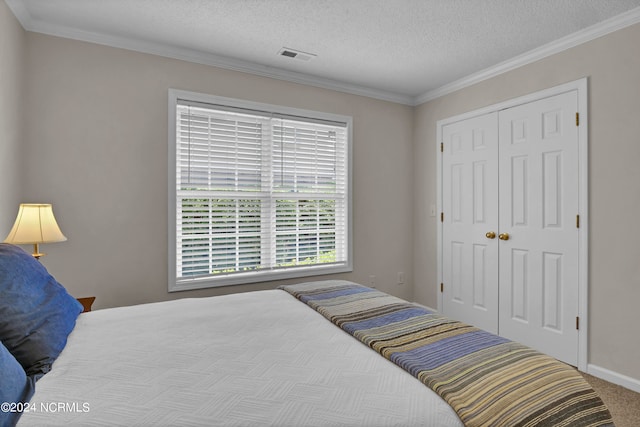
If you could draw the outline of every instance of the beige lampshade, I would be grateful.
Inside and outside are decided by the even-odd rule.
[[[66,241],[67,239],[62,233],[57,223],[53,213],[51,204],[20,204],[19,211],[16,220],[9,234],[4,242],[14,244],[31,244],[48,243]],[[35,250],[34,256],[37,256],[37,250]]]

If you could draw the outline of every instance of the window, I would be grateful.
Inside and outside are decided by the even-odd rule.
[[[170,177],[169,236],[169,290],[174,291],[351,271],[350,194],[350,150],[351,118],[173,90],[169,92],[170,117],[169,140]]]

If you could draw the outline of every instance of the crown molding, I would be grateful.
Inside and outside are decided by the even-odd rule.
[[[498,64],[423,94],[414,98],[413,106],[416,106],[451,93],[515,69],[577,46],[640,22],[640,6],[629,11],[584,29]]]
[[[21,0],[5,0],[5,2],[9,8],[25,30],[29,31],[29,27],[32,27],[31,20],[31,16]]]

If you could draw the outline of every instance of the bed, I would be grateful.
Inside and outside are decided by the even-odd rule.
[[[36,371],[27,366],[14,382],[3,380],[2,399],[13,394],[14,407],[23,411],[1,411],[0,425],[37,426],[298,426],[406,426],[547,425],[612,425],[609,412],[592,390],[572,368],[516,344],[499,340],[480,349],[456,339],[470,331],[476,341],[487,342],[487,335],[418,306],[355,283],[340,281],[309,282],[270,290],[207,298],[187,299],[79,313],[82,309],[46,271],[35,265],[46,279],[45,290],[55,284],[58,308],[64,307],[65,321],[45,322],[69,329],[57,354],[45,360],[39,356]],[[482,383],[490,376],[477,374],[481,364],[493,372],[497,370],[478,354],[503,345],[508,354],[524,350],[544,359],[544,369],[536,366],[524,376],[537,378],[533,383],[517,375],[506,382],[518,385],[506,396],[506,387]],[[15,248],[0,244],[0,278],[6,278],[16,262],[6,262],[10,256],[30,265],[19,274],[26,275],[34,265]],[[18,371],[15,363],[8,363],[10,352],[0,353],[3,373]],[[574,397],[558,403],[555,395],[569,396],[560,390],[558,381],[568,385]],[[543,394],[526,389],[530,383],[537,389],[549,386],[551,392]],[[454,341],[443,347],[437,337],[446,334]],[[0,322],[0,338],[5,345],[6,322]],[[440,356],[424,358],[421,348]],[[527,396],[533,396],[543,407],[527,402]],[[452,360],[466,360],[466,365],[451,365]],[[17,290],[11,288],[2,294],[11,296]],[[469,394],[482,397],[474,403]],[[551,366],[550,374],[539,374]],[[525,407],[524,415],[514,407]],[[505,376],[498,376],[498,382],[504,383]]]

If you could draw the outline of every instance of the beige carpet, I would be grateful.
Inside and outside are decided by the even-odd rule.
[[[630,390],[584,373],[581,373],[583,376],[600,396],[609,409],[611,413],[616,427],[640,427],[640,394]]]

